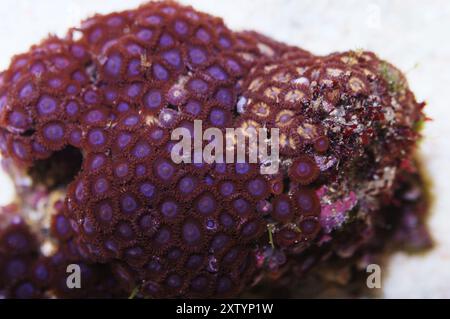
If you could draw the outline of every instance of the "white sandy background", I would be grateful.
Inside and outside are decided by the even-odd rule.
[[[254,29],[283,41],[300,46],[317,54],[361,48],[375,51],[383,58],[389,60],[406,72],[411,86],[419,99],[428,101],[427,115],[435,120],[427,124],[421,150],[429,173],[433,181],[435,201],[429,224],[437,244],[434,250],[422,256],[408,256],[400,252],[392,258],[383,283],[383,293],[386,298],[450,298],[450,128],[450,1],[442,0],[374,0],[370,1],[352,0],[185,0],[180,2],[192,5],[198,9],[223,17],[226,23],[233,29]],[[38,41],[49,33],[63,34],[68,27],[75,25],[82,19],[96,12],[105,13],[134,7],[144,1],[136,0],[0,0],[0,69],[5,69],[13,55],[27,50],[30,45]],[[0,171],[0,205],[8,203],[13,195],[11,184]]]

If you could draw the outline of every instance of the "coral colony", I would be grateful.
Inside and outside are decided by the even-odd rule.
[[[370,52],[347,52],[318,57],[304,50],[280,43],[255,32],[232,32],[220,19],[171,2],[151,2],[133,10],[91,17],[62,38],[52,36],[12,59],[10,67],[0,74],[0,145],[4,167],[14,181],[19,198],[0,212],[0,296],[7,298],[94,298],[235,297],[253,291],[301,290],[300,279],[319,274],[322,282],[345,284],[388,246],[416,249],[430,244],[423,221],[426,204],[422,181],[413,158],[425,104],[417,103],[402,73]],[[202,128],[225,134],[229,128],[266,132],[266,148],[279,147],[279,155],[256,161],[199,161],[175,163],[172,158],[180,139],[172,140],[174,130],[194,132],[194,122],[202,120]],[[67,287],[68,264],[81,268],[81,289]],[[263,175],[260,168],[277,161],[278,169]],[[195,141],[204,151],[213,134]],[[243,144],[236,139],[228,147]],[[333,277],[328,274],[340,264]],[[275,144],[270,132],[277,136]]]

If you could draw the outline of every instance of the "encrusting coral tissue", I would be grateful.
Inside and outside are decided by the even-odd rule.
[[[320,56],[273,40],[255,32],[233,32],[219,19],[179,4],[165,1],[147,3],[134,10],[91,17],[62,38],[51,36],[13,59],[8,69],[0,74],[0,146],[4,168],[14,180],[19,199],[0,211],[0,295],[6,298],[170,298],[265,296],[267,291],[295,291],[303,289],[301,279],[319,275],[320,281],[348,285],[353,274],[362,271],[391,246],[418,250],[431,244],[423,221],[427,205],[422,179],[413,156],[424,119],[423,104],[416,101],[401,72],[371,52],[353,51]],[[194,120],[202,120],[204,128],[279,128],[279,171],[275,174],[261,174],[257,163],[174,163],[171,158],[173,128],[183,127],[192,130]],[[67,265],[78,264],[81,270],[81,288],[67,287]]]

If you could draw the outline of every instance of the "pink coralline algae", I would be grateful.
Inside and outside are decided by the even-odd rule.
[[[19,193],[35,192],[39,184],[48,193],[41,210],[41,219],[30,218],[30,204],[26,199],[13,215],[21,222],[2,221],[0,241],[0,294],[13,298],[42,297],[124,297],[132,293],[139,297],[234,297],[262,278],[303,275],[302,260],[321,249],[332,253],[336,246],[358,242],[360,236],[390,220],[383,209],[396,201],[401,176],[415,174],[404,169],[401,163],[411,162],[419,135],[415,128],[424,119],[423,104],[417,103],[401,72],[369,52],[348,52],[317,56],[298,48],[286,45],[254,32],[233,32],[219,19],[172,2],[152,2],[133,10],[105,15],[96,15],[69,31],[65,38],[50,37],[23,54],[14,57],[9,68],[0,74],[0,147],[6,167],[16,180],[31,178],[32,186],[17,186]],[[194,120],[202,120],[204,128],[278,128],[280,133],[280,170],[276,174],[262,175],[259,164],[237,163],[213,163],[175,164],[170,157],[174,142],[169,139],[174,128],[182,127],[192,131]],[[65,266],[74,263],[82,265],[84,283],[82,292],[65,288]],[[360,245],[348,257],[358,254],[366,246]],[[344,240],[342,234],[353,229],[355,233]],[[51,244],[52,250],[44,254],[42,247]],[[415,216],[414,204],[408,214]],[[377,239],[372,235],[366,242]]]

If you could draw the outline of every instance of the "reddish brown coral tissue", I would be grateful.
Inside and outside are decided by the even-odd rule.
[[[420,219],[414,200],[409,201],[410,210],[388,210],[389,204],[402,202],[405,188],[415,185],[420,190],[412,159],[415,143],[419,137],[416,127],[424,118],[421,104],[417,103],[400,72],[370,52],[344,52],[320,57],[253,32],[232,32],[219,19],[172,2],[152,2],[134,10],[92,17],[70,31],[65,38],[50,37],[23,54],[14,57],[9,68],[0,75],[0,146],[6,168],[16,180],[18,193],[22,193],[22,207],[3,208],[0,232],[0,293],[9,298],[47,297],[123,297],[132,294],[142,297],[234,297],[256,281],[300,277],[314,265],[338,258],[351,260],[355,256],[366,256],[380,239],[378,228],[405,217]],[[176,126],[192,129],[194,120],[203,120],[203,128],[278,128],[280,133],[280,171],[275,175],[261,175],[258,164],[175,164],[169,155],[174,144],[169,135]],[[79,264],[82,270],[82,289],[69,289],[66,284],[67,264]],[[406,222],[395,222],[406,242],[414,231],[425,237],[424,230],[405,229]]]

